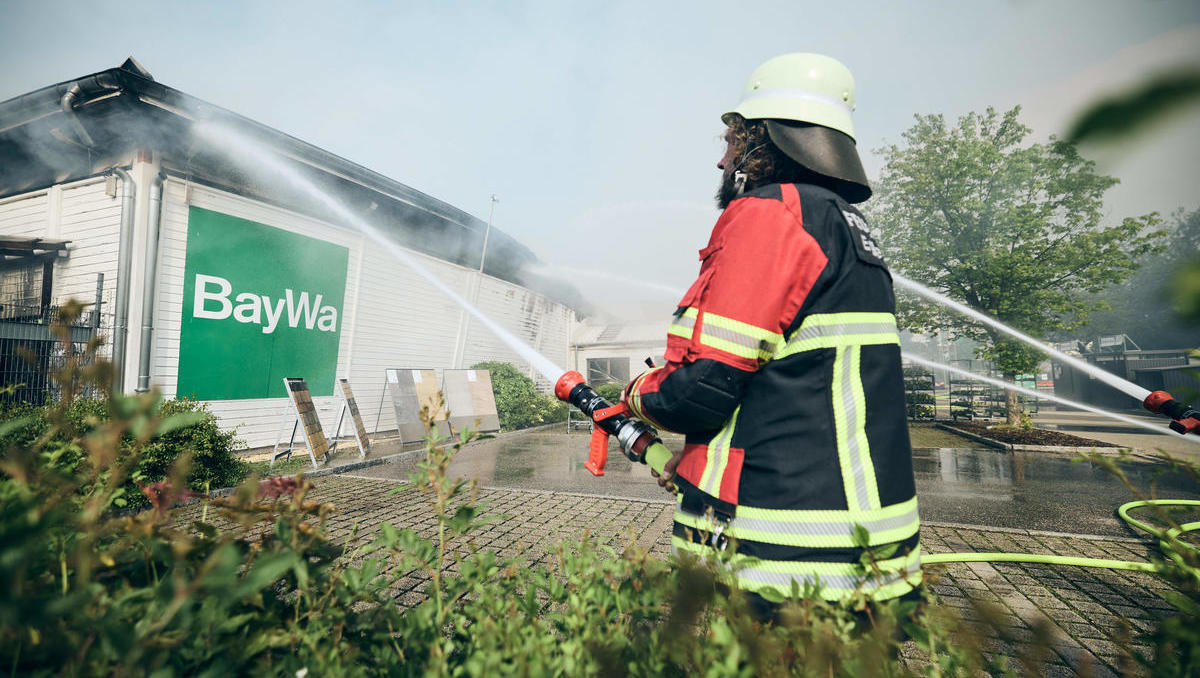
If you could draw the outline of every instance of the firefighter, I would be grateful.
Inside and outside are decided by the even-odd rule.
[[[793,583],[818,585],[827,600],[849,600],[864,592],[873,600],[915,597],[920,583],[919,525],[891,277],[881,252],[856,204],[869,199],[871,191],[857,152],[851,119],[855,94],[852,76],[844,64],[823,55],[795,53],[772,58],[753,72],[738,106],[724,115],[726,151],[717,166],[724,172],[716,200],[723,211],[700,255],[700,274],[679,303],[668,331],[666,364],[642,374],[626,387],[624,399],[634,413],[659,427],[686,434],[686,446],[671,459],[659,484],[671,481],[680,494],[672,541],[674,549],[701,553],[733,544],[738,555],[754,557],[736,573],[741,589],[775,599],[791,591]],[[860,561],[864,551],[856,526],[867,530],[874,566],[864,569]]]

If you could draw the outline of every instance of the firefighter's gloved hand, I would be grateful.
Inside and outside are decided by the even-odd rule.
[[[664,471],[661,475],[657,472],[651,469],[651,473],[657,480],[658,484],[672,494],[678,493],[676,486],[671,482],[675,476],[676,469],[683,455],[683,450],[675,451],[664,467]]]

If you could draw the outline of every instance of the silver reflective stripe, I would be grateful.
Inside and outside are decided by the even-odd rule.
[[[789,343],[818,337],[866,334],[881,334],[897,332],[896,323],[856,323],[821,325],[804,325],[789,339]]]
[[[710,323],[706,323],[703,329],[703,335],[717,338],[758,351],[760,348],[761,340],[751,336],[729,329],[717,326]]]
[[[913,509],[901,515],[889,518],[873,520],[821,521],[808,522],[754,518],[735,517],[730,526],[734,533],[738,530],[754,530],[767,533],[791,535],[838,536],[853,534],[855,524],[861,525],[873,534],[904,527],[916,523],[919,517],[917,508],[914,503]]]
[[[842,408],[845,419],[845,453],[849,455],[849,463],[852,471],[858,510],[867,510],[872,509],[866,483],[866,477],[863,467],[863,461],[857,433],[859,426],[859,418],[865,415],[857,410],[853,387],[858,375],[855,369],[857,362],[854,353],[860,349],[856,346],[848,349],[838,349],[838,359],[841,363],[842,374],[841,387]]]
[[[697,319],[693,316],[689,317],[689,316],[682,315],[676,317],[673,321],[673,325],[689,329],[694,328]]]
[[[743,102],[766,98],[783,98],[810,101],[827,105],[838,108],[849,114],[853,111],[849,103],[833,97],[823,95],[806,90],[787,88],[751,90],[743,96]]]
[[[801,584],[819,584],[827,589],[838,590],[856,590],[860,585],[867,590],[882,587],[904,579],[907,573],[903,572],[889,573],[882,577],[870,576],[799,573],[784,573],[765,570],[749,566],[737,571],[738,578],[769,586],[773,586],[785,591],[789,589],[793,581]]]

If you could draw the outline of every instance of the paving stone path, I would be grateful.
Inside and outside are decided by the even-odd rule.
[[[978,631],[986,653],[1013,658],[1032,654],[1044,644],[1036,671],[1049,676],[1086,674],[1099,677],[1127,674],[1131,649],[1147,653],[1150,648],[1130,640],[1139,633],[1151,631],[1172,608],[1160,595],[1171,587],[1150,574],[1101,569],[1009,563],[971,563],[930,566],[925,570],[941,607],[957,611],[965,627]],[[584,534],[619,551],[634,544],[664,558],[669,552],[673,504],[547,491],[480,488],[477,502],[486,505],[481,515],[501,517],[469,537],[475,547],[542,565],[559,542],[579,540]],[[359,543],[368,541],[383,521],[431,536],[437,527],[425,496],[416,491],[391,492],[403,483],[392,480],[341,475],[315,478],[310,498],[334,504],[338,509],[327,525],[333,539],[346,539],[357,527]],[[923,524],[922,539],[926,552],[999,551],[1067,555],[1145,561],[1151,550],[1145,541],[939,523]],[[398,602],[409,607],[421,602],[422,575],[411,575],[402,581]],[[909,647],[903,653],[904,661],[917,664],[928,660]],[[182,509],[181,520],[200,509],[196,503]]]

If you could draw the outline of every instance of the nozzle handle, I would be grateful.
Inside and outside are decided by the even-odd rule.
[[[590,387],[578,372],[571,371],[563,374],[555,385],[554,391],[557,397],[577,407],[592,420],[597,428],[617,438],[622,450],[629,459],[636,462],[648,463],[646,455],[656,443],[665,450],[655,430],[640,420],[627,415],[630,409],[623,405],[613,406]],[[667,449],[667,457],[660,462],[660,468],[671,455]],[[661,457],[661,451],[655,457]]]

